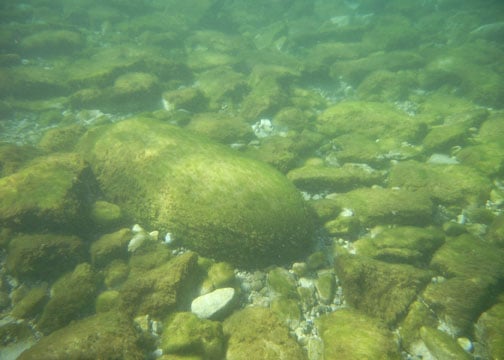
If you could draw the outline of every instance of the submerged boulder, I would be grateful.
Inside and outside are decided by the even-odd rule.
[[[139,337],[130,321],[125,317],[116,312],[112,311],[91,316],[73,323],[43,338],[35,345],[21,354],[19,359],[123,359],[133,360],[145,358],[137,345]]]
[[[86,227],[88,223],[87,215],[95,192],[94,179],[89,167],[78,154],[68,153],[63,153],[37,158],[18,171],[0,179],[0,223],[16,229],[45,230],[49,229],[59,232],[68,230],[87,231]]]
[[[134,118],[119,123],[91,129],[81,140],[78,149],[87,157],[107,198],[120,206],[129,215],[147,227],[170,233],[170,238],[206,256],[227,261],[234,265],[253,267],[288,261],[302,255],[310,243],[312,228],[310,218],[302,198],[296,189],[284,176],[265,164],[236,155],[233,151],[192,134],[182,129],[146,118]]]

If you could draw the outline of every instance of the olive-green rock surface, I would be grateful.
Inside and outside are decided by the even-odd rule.
[[[472,356],[464,351],[457,343],[455,339],[451,338],[448,334],[444,333],[437,329],[426,327],[422,327],[420,330],[420,334],[422,339],[432,355],[437,359],[456,360],[467,360],[472,359]]]
[[[336,192],[343,192],[364,186],[369,186],[382,183],[384,177],[382,172],[376,171],[370,167],[356,164],[345,164],[340,167],[306,166],[294,169],[287,174],[288,178],[300,189],[312,193],[320,193],[325,191]]]
[[[203,359],[214,360],[219,360],[224,358],[224,337],[221,323],[214,321],[203,319],[199,319],[195,314],[188,312],[181,312],[171,315],[164,326],[163,333],[161,340],[161,346],[164,354],[169,354],[200,355]]]
[[[82,240],[75,236],[70,236],[51,234],[19,234],[12,239],[9,244],[7,258],[5,266],[9,273],[21,279],[44,280],[51,280],[58,276],[63,272],[71,270],[78,263],[84,259],[84,245]]]
[[[151,270],[131,274],[120,290],[122,301],[122,305],[126,313],[134,315],[166,316],[170,311],[174,310],[176,305],[180,305],[187,295],[187,291],[191,289],[195,281],[195,277],[197,270],[197,255],[192,252],[187,252]]]
[[[383,320],[389,324],[394,324],[407,310],[418,294],[431,278],[430,272],[404,264],[391,264],[359,256],[341,255],[336,258],[336,271],[345,293],[345,297],[350,305],[368,315],[374,316]]]
[[[36,158],[25,167],[13,174],[0,179],[0,222],[12,227],[35,230],[48,228],[58,231],[69,229],[82,229],[85,225],[87,212],[90,205],[88,201],[93,195],[94,177],[88,165],[76,154],[70,153],[68,154],[58,154]]]
[[[378,225],[388,224],[421,226],[430,222],[432,217],[433,205],[426,192],[418,191],[416,192],[400,189],[366,188],[361,188],[342,194],[330,194],[327,198],[334,202],[338,207],[352,210],[354,214],[365,226],[370,227]]]
[[[43,306],[49,295],[48,291],[48,287],[47,283],[41,283],[43,284],[34,287],[27,292],[20,301],[16,302],[11,312],[12,316],[19,319],[23,318],[25,319],[36,314],[37,312],[41,310]]]
[[[323,133],[332,136],[338,136],[350,133],[360,135],[383,144],[382,150],[393,149],[400,146],[401,142],[408,142],[412,143],[417,140],[423,129],[423,125],[414,118],[386,103],[370,102],[342,102],[329,108],[320,114],[317,121],[318,128]]]
[[[83,137],[78,148],[90,162],[105,195],[145,227],[170,232],[175,240],[205,256],[227,261],[235,265],[250,267],[288,261],[302,255],[311,242],[311,223],[304,202],[294,186],[280,174],[264,164],[238,156],[230,150],[200,138],[179,128],[148,119],[135,118],[112,125],[92,129]]]
[[[40,318],[37,323],[38,329],[47,334],[64,326],[75,320],[92,313],[94,309],[95,297],[100,285],[100,279],[88,263],[82,263],[77,266],[73,272],[65,274],[55,282],[51,289],[51,297],[49,301],[45,306]]]
[[[39,360],[62,359],[110,359],[139,360],[144,359],[144,355],[140,350],[138,346],[138,336],[131,323],[127,318],[116,312],[106,312],[97,314],[73,323],[41,339],[36,345],[22,353],[18,359],[23,360],[30,360],[35,359]]]
[[[316,320],[319,332],[324,344],[324,360],[336,360],[340,359],[351,360],[373,359],[380,360],[398,360],[400,357],[397,344],[395,344],[393,334],[378,320],[371,318],[351,309],[343,309],[322,316]]]
[[[443,275],[448,277],[457,276],[473,278],[474,282],[494,285],[504,278],[504,250],[498,248],[494,245],[467,234],[463,234],[455,238],[448,239],[445,243],[434,255],[431,262],[431,267],[440,271]]]
[[[504,358],[504,296],[500,296],[500,301],[480,316],[476,325],[476,332],[478,340],[484,343],[490,357],[494,359],[500,359]]]
[[[288,328],[275,316],[273,312],[267,309],[259,307],[249,307],[234,313],[234,314],[224,321],[223,327],[225,336],[229,337],[226,355],[226,360],[300,360],[306,358],[301,348],[294,339],[289,336]]]
[[[392,168],[389,181],[389,186],[394,187],[399,187],[413,191],[423,191],[429,193],[433,201],[440,203],[446,206],[453,205],[457,205],[462,206],[470,204],[478,204],[483,203],[488,199],[491,188],[491,184],[488,178],[484,177],[477,171],[470,167],[458,165],[425,164],[412,161],[400,163]]]
[[[444,235],[442,231],[433,227],[425,228],[406,226],[386,229],[374,236],[361,239],[353,243],[358,254],[368,256],[383,261],[395,263],[407,263],[415,265],[424,265],[428,264],[434,251],[442,245],[444,241]]]
[[[132,230],[124,228],[113,233],[103,235],[97,240],[92,243],[90,249],[92,264],[100,268],[106,266],[116,259],[122,259],[126,260],[128,257],[128,244],[133,236]]]

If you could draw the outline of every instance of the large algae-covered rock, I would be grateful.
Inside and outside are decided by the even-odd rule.
[[[420,334],[422,339],[432,356],[437,359],[456,360],[468,360],[473,358],[467,353],[458,345],[456,341],[447,334],[437,329],[426,327],[422,327],[420,330]]]
[[[390,175],[389,186],[394,187],[399,187],[414,191],[419,190],[429,192],[433,201],[446,205],[457,205],[462,206],[470,204],[477,204],[482,203],[488,199],[491,188],[491,184],[488,179],[472,168],[461,165],[424,164],[412,161],[403,162],[392,168]]]
[[[344,255],[337,257],[336,270],[345,291],[345,296],[349,304],[366,314],[380,318],[389,324],[393,324],[405,313],[420,291],[431,280],[431,273],[405,264],[391,264],[359,256]]]
[[[91,163],[100,184],[107,197],[118,205],[139,222],[147,227],[169,232],[174,239],[206,256],[228,261],[234,265],[247,266],[257,266],[290,260],[302,254],[309,244],[311,233],[311,223],[301,196],[285,177],[268,166],[236,155],[230,150],[200,138],[179,128],[148,119],[135,118],[112,125],[92,129],[83,138],[78,147]]]
[[[87,213],[91,205],[89,201],[93,196],[93,190],[94,178],[88,165],[76,154],[57,154],[45,157],[36,158],[25,167],[13,174],[0,179],[0,222],[14,228],[27,228],[31,230],[42,229],[51,229],[56,231],[81,229],[85,226]]]
[[[320,114],[317,120],[317,126],[321,132],[330,136],[338,136],[351,133],[356,134],[363,135],[369,139],[376,140],[387,146],[383,147],[382,150],[387,148],[392,149],[400,146],[402,142],[415,142],[424,131],[424,126],[421,122],[388,104],[375,102],[342,102],[329,108]]]
[[[444,235],[441,230],[431,227],[426,228],[407,226],[385,229],[373,237],[367,237],[359,240],[354,243],[355,248],[358,254],[374,258],[375,259],[393,263],[405,263],[417,265],[424,265],[428,263],[435,250],[443,244],[444,240]]]
[[[51,289],[51,298],[45,306],[42,314],[36,326],[44,333],[48,334],[68,324],[72,321],[91,313],[94,307],[94,299],[100,285],[100,279],[88,263],[82,263],[77,266],[74,271],[63,276],[55,282]]]
[[[175,309],[176,305],[180,305],[188,295],[190,285],[195,283],[197,274],[197,255],[192,252],[187,252],[151,270],[143,272],[130,273],[130,275],[122,287],[120,293],[121,293],[122,307],[126,313],[133,315],[143,315],[148,314],[154,316],[164,316]]]
[[[337,192],[344,192],[362,186],[369,186],[382,183],[384,175],[382,172],[376,171],[371,167],[358,164],[352,164],[348,163],[340,167],[308,166],[297,168],[289,172],[287,176],[299,189],[313,193],[318,193],[326,191]]]
[[[432,217],[433,205],[426,192],[419,191],[415,192],[402,189],[361,188],[342,194],[331,194],[327,196],[337,206],[351,210],[354,216],[358,218],[361,223],[369,227],[375,226],[381,224],[412,225],[417,226],[429,223]]]
[[[448,279],[442,282],[429,284],[422,295],[425,303],[435,310],[438,319],[447,324],[453,334],[464,335],[470,334],[473,323],[477,318],[494,300],[495,296],[504,277],[504,251],[491,244],[467,234],[463,234],[455,238],[450,238],[433,256],[430,267],[438,271]]]
[[[344,359],[349,360],[372,359],[383,360],[400,359],[398,347],[394,342],[392,333],[382,323],[375,319],[370,318],[354,310],[348,309],[343,309],[323,316],[316,320],[320,335],[324,343],[324,359],[329,360]]]
[[[223,322],[224,334],[229,337],[226,355],[226,359],[231,360],[275,360],[280,359],[299,360],[306,359],[301,348],[294,339],[289,336],[288,330],[274,314],[273,312],[267,309],[258,307],[250,307],[237,312]]]
[[[180,312],[174,314],[167,319],[161,341],[161,346],[163,353],[171,355],[175,354],[186,355],[198,355],[205,359],[212,360],[222,359],[224,354],[224,338],[221,323],[205,319],[200,319],[194,314],[187,312]]]
[[[94,315],[69,325],[59,330],[44,338],[38,343],[20,355],[19,359],[25,360],[38,359],[42,360],[47,359],[113,359],[136,360],[145,359],[138,346],[138,335],[129,320],[125,317],[116,312],[111,311]]]
[[[84,245],[81,239],[75,236],[70,236],[50,234],[19,234],[12,239],[9,244],[7,259],[5,265],[8,272],[13,275],[23,280],[51,280],[58,276],[63,272],[70,270],[84,258]]]
[[[488,352],[490,358],[496,359],[500,359],[504,358],[504,296],[501,296],[499,302],[493,306],[487,311],[482,314],[479,318],[476,325],[476,335],[479,341],[484,343]]]

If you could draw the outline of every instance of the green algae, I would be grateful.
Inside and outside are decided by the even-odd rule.
[[[128,214],[147,227],[169,232],[180,242],[203,255],[243,266],[258,266],[294,258],[300,255],[309,244],[311,231],[311,222],[302,199],[293,186],[280,174],[263,164],[238,156],[223,148],[178,128],[150,120],[138,118],[91,130],[81,141],[79,149],[91,163],[103,191]]]

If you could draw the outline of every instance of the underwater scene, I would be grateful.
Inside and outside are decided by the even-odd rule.
[[[0,3],[0,359],[253,360],[387,360],[504,359],[504,2],[498,0],[5,0]]]

